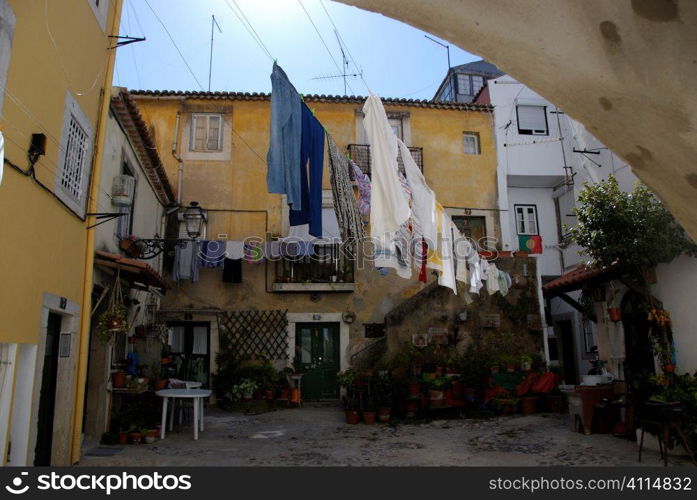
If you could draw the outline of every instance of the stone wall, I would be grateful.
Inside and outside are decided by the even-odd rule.
[[[433,283],[395,308],[386,316],[387,358],[391,359],[397,354],[405,342],[411,342],[413,334],[428,333],[430,328],[440,328],[447,332],[449,345],[454,345],[461,352],[472,343],[488,348],[502,354],[517,355],[540,352],[542,348],[542,334],[539,302],[538,298],[535,259],[527,256],[519,257],[499,257],[495,262],[498,268],[509,273],[513,282],[508,294],[504,297],[499,292],[489,296],[484,287],[478,294],[469,294],[463,284],[458,283],[458,296],[449,289]],[[466,320],[461,317],[461,313],[466,313]]]

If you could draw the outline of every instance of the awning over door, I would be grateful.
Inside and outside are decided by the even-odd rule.
[[[168,287],[164,279],[158,272],[145,262],[133,259],[126,258],[119,255],[101,251],[95,251],[95,259],[94,266],[113,271],[120,270],[120,276],[131,283],[154,287],[160,290],[163,295]]]

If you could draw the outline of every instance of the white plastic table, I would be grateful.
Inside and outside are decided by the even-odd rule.
[[[161,427],[161,439],[165,439],[168,399],[170,398],[174,399],[181,398],[181,399],[190,398],[194,400],[193,403],[194,414],[193,419],[194,439],[197,440],[199,429],[204,432],[204,408],[203,403],[204,399],[210,396],[213,391],[204,389],[164,389],[156,392],[156,395],[163,398],[162,418]],[[173,410],[170,420],[170,432],[173,427]],[[171,408],[174,409],[174,401]]]

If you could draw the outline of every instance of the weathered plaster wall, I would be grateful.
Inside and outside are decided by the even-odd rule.
[[[697,77],[697,39],[693,34],[697,21],[697,3],[690,0],[659,0],[605,1],[549,0],[532,3],[515,0],[484,2],[477,0],[339,0],[344,3],[384,14],[434,34],[486,59],[548,99],[586,126],[592,134],[631,164],[639,178],[665,201],[671,211],[692,236],[697,238],[697,206],[694,202],[697,186],[697,132],[695,122],[697,114],[697,95],[693,90]]]
[[[469,305],[465,299],[466,290],[458,283],[459,294],[455,295],[448,289],[433,284],[400,305],[387,316],[387,357],[392,358],[401,348],[404,342],[411,342],[413,334],[428,333],[430,327],[447,329],[450,345],[457,345],[459,350],[472,343],[489,347],[503,354],[520,354],[541,352],[542,342],[536,275],[536,259],[528,257],[508,257],[495,260],[496,267],[511,274],[513,285],[505,297],[498,293],[490,295],[483,288],[479,295],[471,294],[472,301]],[[499,314],[500,324],[496,328],[487,325],[490,314]],[[461,321],[457,315],[467,311],[467,320]],[[528,328],[528,314],[533,327]]]

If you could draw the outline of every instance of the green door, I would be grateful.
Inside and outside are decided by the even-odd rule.
[[[305,373],[302,380],[302,398],[308,400],[331,399],[338,398],[337,374],[340,368],[339,329],[339,323],[299,323],[296,327],[296,346],[297,360],[301,363]]]

